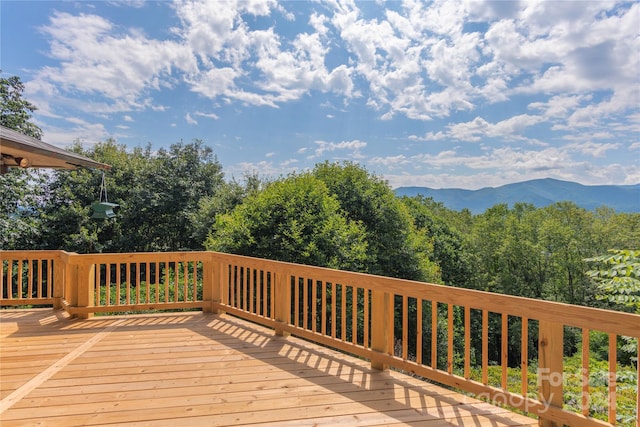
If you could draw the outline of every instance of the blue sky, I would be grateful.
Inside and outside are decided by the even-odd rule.
[[[26,84],[25,97],[39,108],[33,119],[44,130],[44,141],[64,147],[76,140],[88,145],[111,138],[131,148],[150,143],[155,150],[181,140],[200,139],[213,148],[228,178],[254,173],[271,178],[311,168],[321,161],[354,161],[388,180],[392,187],[415,185],[439,188],[479,188],[548,177],[590,184],[640,184],[640,2],[534,1],[519,2],[447,1],[238,1],[0,1],[1,38],[0,65],[4,76],[19,75]]]

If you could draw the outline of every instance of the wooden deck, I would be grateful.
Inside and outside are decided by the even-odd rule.
[[[278,337],[270,330],[229,316],[189,313],[97,317],[89,320],[69,319],[65,312],[48,309],[0,311],[0,380],[1,384],[0,423],[3,427],[33,425],[139,425],[204,426],[224,425],[281,426],[319,425],[368,426],[378,425],[443,426],[535,426],[537,421],[396,372],[371,370],[369,363],[292,337]]]

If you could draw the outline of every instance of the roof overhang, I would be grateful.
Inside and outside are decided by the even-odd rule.
[[[106,170],[110,170],[112,166],[98,162],[87,157],[71,152],[20,133],[2,126],[0,126],[0,170],[5,170],[9,167],[67,169],[71,170],[81,168],[96,168]]]

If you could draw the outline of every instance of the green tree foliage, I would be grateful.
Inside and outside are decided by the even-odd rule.
[[[37,209],[39,205],[44,183],[42,175],[13,167],[6,174],[0,174],[0,190],[2,202],[0,206],[0,249],[10,250],[33,247],[35,240],[40,233],[40,223]]]
[[[32,246],[34,238],[38,235],[39,222],[36,210],[41,192],[43,175],[26,170],[12,168],[0,175],[0,186],[2,197],[2,203],[0,203],[0,249],[16,249]],[[13,76],[8,78],[0,77],[0,125],[40,140],[42,133],[41,129],[30,121],[36,107],[22,97],[24,86],[19,77]]]
[[[463,247],[463,235],[456,229],[455,222],[456,213],[447,209],[440,203],[434,202],[432,198],[416,197],[401,197],[401,201],[408,210],[417,231],[423,234],[432,244],[432,261],[436,263],[441,274],[441,279],[444,284],[458,286],[465,283],[472,274],[473,267],[470,258]]]
[[[0,125],[40,140],[42,136],[42,130],[36,125],[30,121],[33,112],[37,109],[36,106],[23,98],[24,85],[19,76],[13,76],[6,78],[0,76]]]
[[[339,202],[330,193],[324,183],[309,174],[291,176],[268,184],[263,191],[252,193],[230,213],[219,216],[205,245],[207,249],[312,265],[351,270],[361,270],[366,258],[367,244],[365,240],[365,231],[360,224],[341,215]]]
[[[249,195],[254,194],[263,188],[267,183],[254,174],[249,174],[244,177],[244,182],[239,182],[234,179],[227,183],[217,186],[213,195],[202,197],[199,202],[198,209],[192,212],[191,221],[193,225],[192,239],[196,242],[205,242],[215,222],[218,215],[231,212],[234,208],[242,203]]]
[[[599,268],[590,270],[586,273],[597,285],[597,298],[611,303],[621,307],[627,307],[640,314],[640,250],[629,250],[620,249],[616,250],[609,250],[609,254],[586,259],[587,262],[596,264]]]
[[[312,174],[323,182],[340,203],[340,208],[350,220],[360,222],[366,230],[368,247],[367,260],[365,272],[386,276],[417,280],[440,281],[439,270],[431,260],[433,244],[425,234],[415,228],[409,210],[395,195],[387,182],[369,172],[361,166],[347,162],[341,164],[327,162],[316,165]]]

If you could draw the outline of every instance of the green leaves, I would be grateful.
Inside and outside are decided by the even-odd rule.
[[[594,270],[589,270],[586,275],[596,282],[598,287],[598,293],[596,297],[601,300],[628,307],[635,309],[636,312],[640,313],[640,250],[623,250],[610,250],[608,255],[597,256],[584,260],[597,265],[601,268]]]
[[[0,125],[19,132],[37,139],[41,139],[42,135],[42,130],[36,125],[30,122],[31,115],[37,108],[28,101],[22,98],[22,94],[24,90],[24,85],[18,76],[13,76],[8,78],[0,77]]]
[[[261,192],[250,195],[232,212],[218,217],[205,245],[207,249],[299,263],[353,270],[359,270],[365,262],[367,246],[363,227],[355,221],[349,220],[340,214],[340,205],[321,181],[308,174],[292,175],[285,179],[271,183]]]

